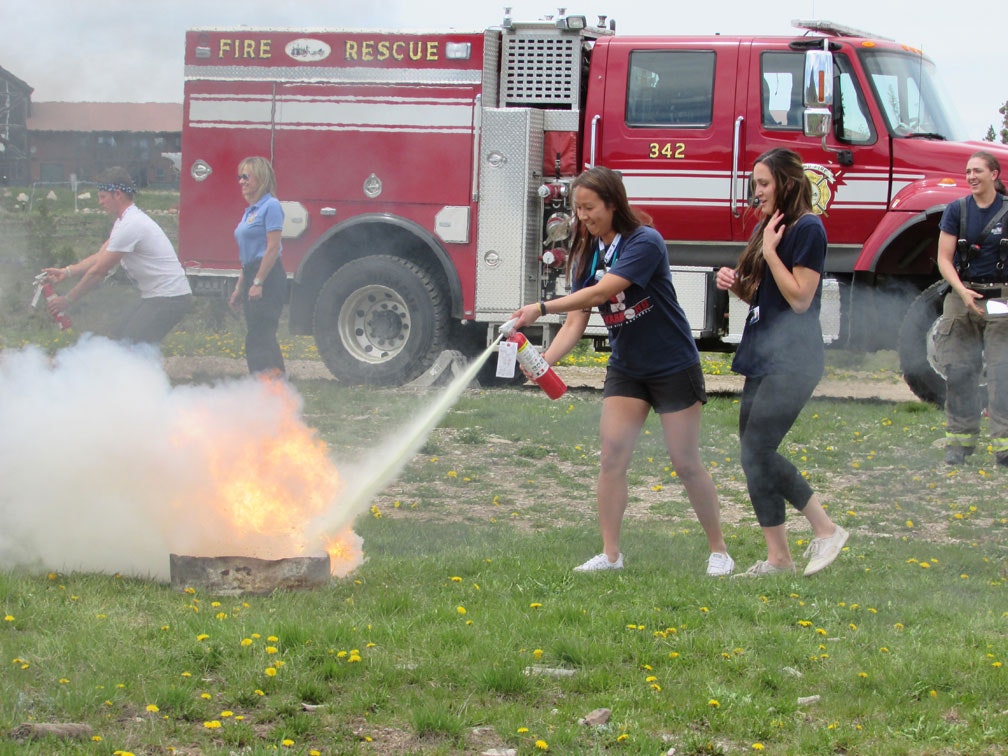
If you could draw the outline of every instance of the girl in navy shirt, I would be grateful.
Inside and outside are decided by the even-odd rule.
[[[849,533],[833,523],[804,477],[777,449],[812,394],[824,370],[824,348],[819,316],[827,240],[821,220],[812,211],[811,190],[800,155],[787,149],[774,149],[760,156],[753,167],[752,183],[761,218],[735,269],[721,268],[717,275],[717,287],[730,290],[751,306],[733,363],[732,370],[746,376],[740,406],[741,463],[746,476],[749,496],[768,547],[768,559],[756,562],[743,576],[758,576],[795,572],[785,529],[786,502],[790,502],[810,523],[815,535],[804,555],[810,560],[803,573],[808,576],[826,567],[838,556]]]
[[[713,576],[729,575],[735,565],[727,552],[722,532],[717,491],[699,453],[701,410],[707,399],[697,348],[672,284],[666,247],[660,234],[642,221],[629,204],[621,177],[607,168],[595,167],[584,172],[571,184],[579,231],[567,271],[573,293],[553,300],[527,305],[514,313],[516,329],[529,325],[546,313],[568,313],[564,323],[543,356],[552,365],[572,349],[584,333],[592,307],[597,307],[608,329],[612,352],[606,374],[600,429],[601,467],[598,479],[597,504],[604,551],[574,569],[580,573],[622,568],[624,561],[620,546],[620,530],[628,499],[627,471],[638,437],[652,408],[659,414],[668,453],[706,535],[710,551],[706,574]]]

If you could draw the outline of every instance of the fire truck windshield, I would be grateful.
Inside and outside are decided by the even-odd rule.
[[[903,138],[931,138],[963,142],[965,132],[932,63],[921,56],[909,52],[861,49],[859,54],[872,86],[880,109],[887,121],[889,131],[893,136]]]

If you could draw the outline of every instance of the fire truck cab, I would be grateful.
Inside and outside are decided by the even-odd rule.
[[[291,332],[313,334],[324,363],[340,381],[403,384],[424,373],[446,348],[475,355],[496,337],[495,329],[521,304],[562,295],[568,288],[564,267],[572,224],[569,183],[583,168],[597,164],[621,171],[631,203],[648,213],[667,244],[674,285],[702,349],[730,349],[740,336],[746,306],[713,286],[717,267],[734,264],[757,220],[747,203],[752,164],[765,150],[783,146],[801,153],[829,239],[823,318],[826,339],[855,349],[899,348],[907,382],[921,398],[942,401],[945,382],[927,363],[927,335],[943,297],[936,268],[938,221],[946,204],[966,194],[965,162],[981,146],[1008,162],[1008,151],[987,143],[967,144],[930,61],[918,50],[831,23],[799,23],[795,36],[620,37],[606,18],[560,15],[525,24],[511,19],[479,32],[194,29],[187,32],[179,250],[197,291],[226,293],[239,267],[232,232],[243,206],[234,178],[239,160],[254,153],[272,159],[286,215],[282,255],[291,277],[289,321]],[[547,344],[561,319],[549,316],[531,337]],[[593,319],[590,333],[602,337],[601,322]]]

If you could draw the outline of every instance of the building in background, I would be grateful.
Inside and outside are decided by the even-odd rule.
[[[23,185],[29,183],[29,143],[26,123],[29,113],[32,87],[0,66],[0,185]]]
[[[181,146],[182,104],[171,103],[31,102],[27,125],[29,144],[29,180],[50,183],[93,180],[108,167],[121,166],[129,171],[138,187],[173,188],[178,186],[178,169]]]

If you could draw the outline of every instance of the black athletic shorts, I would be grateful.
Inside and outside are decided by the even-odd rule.
[[[697,402],[706,403],[707,399],[703,374],[699,362],[691,367],[670,375],[656,378],[642,379],[631,377],[612,368],[607,369],[603,393],[604,397],[615,396],[635,398],[648,402],[658,414],[662,414],[680,411],[688,408]]]

